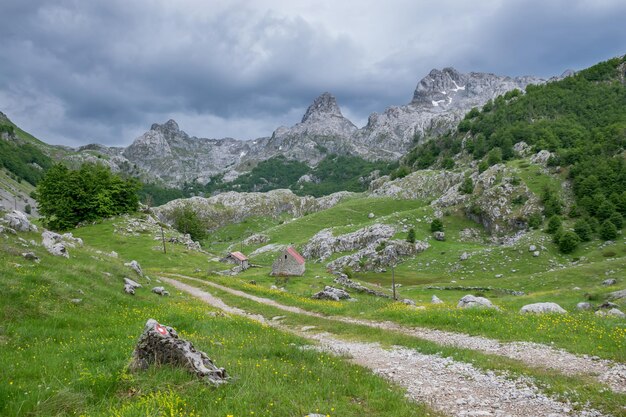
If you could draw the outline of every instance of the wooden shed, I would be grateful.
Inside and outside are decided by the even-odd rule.
[[[304,274],[305,270],[305,260],[294,248],[290,246],[282,252],[280,256],[273,262],[271,276],[300,276]]]

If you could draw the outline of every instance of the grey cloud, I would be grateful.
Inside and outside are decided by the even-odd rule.
[[[345,113],[359,121],[366,121],[369,113],[409,101],[416,83],[433,67],[455,66],[464,71],[476,70],[515,75],[523,74],[554,75],[568,67],[580,68],[624,52],[626,6],[617,1],[587,2],[491,1],[473,5],[460,1],[442,0],[434,8],[431,2],[392,1],[383,7],[377,2],[345,2],[340,8],[322,0],[317,8],[306,7],[309,3],[295,1],[281,8],[282,2],[211,2],[210,8],[202,1],[159,3],[144,1],[6,1],[3,5],[3,24],[0,28],[0,61],[10,64],[0,66],[0,109],[21,125],[45,140],[74,145],[94,141],[109,144],[127,144],[152,123],[178,117],[182,128],[197,136],[250,138],[269,135],[275,126],[297,122],[309,103],[324,90],[335,94]]]

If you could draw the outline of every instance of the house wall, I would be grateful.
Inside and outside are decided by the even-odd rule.
[[[279,275],[289,275],[300,276],[304,274],[305,270],[305,264],[299,264],[290,254],[283,253],[276,259],[272,266],[272,275],[276,276]]]

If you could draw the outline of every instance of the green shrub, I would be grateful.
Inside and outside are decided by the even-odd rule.
[[[549,219],[548,224],[546,230],[547,233],[552,234],[556,232],[561,226],[562,222],[560,217],[556,215],[554,215]]]
[[[474,184],[472,179],[470,176],[466,176],[464,180],[459,189],[460,192],[464,194],[472,194],[474,190]]]
[[[599,234],[601,239],[606,241],[615,239],[617,237],[618,231],[616,227],[611,221],[607,220],[605,220],[600,227]]]
[[[560,251],[567,254],[572,253],[576,248],[580,242],[580,239],[577,234],[571,231],[566,231],[561,234],[559,239],[558,246]]]
[[[528,226],[533,229],[535,229],[540,228],[543,222],[543,218],[541,214],[539,213],[532,213],[528,218]]]
[[[431,232],[435,232],[439,231],[443,232],[444,231],[444,227],[443,223],[440,219],[436,218],[431,223],[430,228]]]
[[[407,235],[407,242],[411,243],[415,243],[416,239],[416,235],[415,230],[414,228],[410,228]]]
[[[592,230],[589,224],[586,219],[580,219],[575,223],[574,227],[574,231],[582,241],[590,241],[592,237]]]

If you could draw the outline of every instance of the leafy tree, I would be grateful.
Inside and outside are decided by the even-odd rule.
[[[109,168],[95,164],[83,164],[79,170],[70,170],[64,165],[58,164],[49,169],[36,188],[36,196],[39,211],[44,217],[44,221],[48,227],[57,230],[63,230],[76,226],[79,222],[91,221],[112,216],[135,211],[138,207],[137,189],[140,187],[135,179],[124,179],[112,173]]]
[[[30,204],[26,204],[24,208],[24,212],[27,214],[31,214],[32,210],[32,208]]]
[[[546,232],[550,234],[554,234],[561,226],[562,222],[560,217],[556,215],[553,215],[549,220],[547,225]]]
[[[416,239],[416,233],[414,228],[410,228],[407,235],[407,242],[411,243],[415,243]]]
[[[599,234],[601,239],[606,241],[615,239],[617,236],[618,231],[616,227],[611,221],[607,220],[605,220],[600,227]]]
[[[175,229],[184,234],[189,234],[192,239],[196,241],[204,240],[207,236],[207,225],[192,206],[188,203],[176,207],[172,212],[173,224]]]
[[[447,157],[443,159],[442,164],[442,168],[445,169],[449,170],[454,168],[455,164],[454,160],[450,157]]]
[[[443,223],[440,219],[436,218],[431,222],[430,228],[431,232],[435,232],[439,231],[443,232],[444,231],[444,227]]]
[[[566,231],[561,234],[559,239],[558,246],[560,251],[567,254],[573,252],[576,248],[580,242],[579,236],[575,233],[571,231]]]

